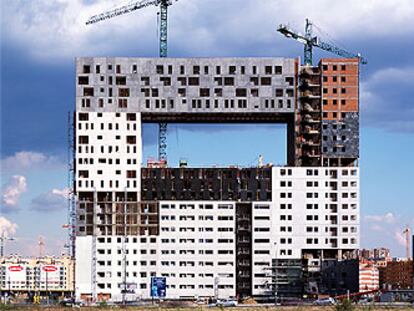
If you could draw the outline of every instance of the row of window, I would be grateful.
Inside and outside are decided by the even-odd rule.
[[[339,76],[341,77],[336,76],[332,76],[330,77],[331,79],[327,76],[323,76],[323,82],[329,82],[329,80],[331,80],[333,82],[338,82],[338,78],[340,78],[340,82],[346,82],[346,76]]]
[[[91,146],[78,146],[77,152],[78,154],[83,153],[94,153],[95,149],[93,145]],[[137,152],[137,148],[136,146],[132,146],[128,145],[127,144],[126,153],[132,153],[136,154]],[[119,146],[107,146],[108,153],[117,152],[119,152]],[[100,146],[100,153],[105,153],[105,146]],[[80,144],[88,144],[88,142],[85,143],[85,141]]]
[[[119,180],[110,180],[108,181],[102,180],[98,181],[96,181],[96,184],[100,185],[100,188],[106,188],[104,187],[113,188],[119,188],[120,184]],[[83,187],[88,188],[94,188],[95,186],[95,181],[93,180],[78,180],[78,187],[81,188]],[[126,188],[137,188],[137,181],[135,180],[127,180],[126,183]]]
[[[103,158],[99,158],[97,162],[101,164],[105,164],[107,163],[111,165],[114,163],[118,165],[121,163],[120,159],[115,159],[107,158],[109,159]],[[93,165],[95,161],[94,162],[94,158],[78,158],[78,164],[89,164]],[[137,159],[135,158],[126,159],[126,164],[129,165],[136,165],[137,163]]]
[[[166,287],[168,289],[178,289],[176,288],[188,290],[189,289],[196,289],[196,285],[192,284],[188,285],[181,284],[177,286],[178,285],[172,284],[167,284]],[[198,284],[197,287],[199,289],[214,289],[214,285],[212,284]],[[97,287],[100,289],[111,289],[111,284],[109,283],[97,283]],[[235,287],[232,285],[219,284],[217,287],[220,289],[232,289]],[[140,283],[139,286],[140,289],[147,289],[147,283]]]
[[[233,65],[224,66],[220,65],[213,66],[205,65],[192,65],[194,66],[186,65],[180,65],[175,67],[172,65],[163,65],[159,64],[154,67],[155,71],[154,73],[159,75],[168,74],[170,75],[178,73],[182,75],[186,74],[190,74],[190,69],[191,67],[191,73],[195,75],[199,75],[203,74],[206,75],[216,73],[214,74],[220,75],[224,73],[224,68],[228,69],[227,70],[227,74],[233,75],[236,74],[246,74],[246,66],[244,65],[239,66]],[[278,65],[267,65],[262,68],[264,74],[269,75],[282,75],[282,66]],[[82,73],[87,74],[92,73],[93,66],[89,65],[82,65]],[[260,67],[254,65],[247,68],[252,69],[248,72],[254,75],[258,74],[258,70]],[[115,70],[116,74],[121,74],[124,67],[119,64],[115,64]],[[95,68],[95,74],[101,74],[102,65],[96,63]],[[132,64],[131,68],[130,66],[131,73],[138,73],[138,64]],[[113,64],[107,64],[106,69],[108,73],[114,71]]]
[[[89,113],[81,112],[78,115],[78,120],[81,121],[89,121]],[[135,121],[137,120],[136,115],[136,113],[127,113],[123,115],[125,116],[127,121]],[[115,117],[117,118],[121,117],[121,113],[115,113]],[[97,117],[99,118],[103,117],[103,114],[101,113],[97,113]]]
[[[337,70],[345,71],[347,67],[345,64],[337,65],[336,64],[334,65],[323,64],[322,66],[322,70],[324,71],[328,71],[330,69],[334,71],[339,71]]]
[[[357,243],[357,239],[355,238],[347,239],[349,238],[342,238],[342,244],[355,244]],[[317,238],[307,238],[306,240],[306,244],[319,244],[319,239]],[[336,242],[338,240],[334,239],[325,239],[325,244],[331,244]]]
[[[249,95],[253,97],[260,97],[259,95],[260,89],[256,88],[251,89],[243,88],[236,88],[234,91],[234,95],[230,96],[226,93],[226,97],[248,97]],[[214,95],[216,97],[223,97],[223,88],[199,88],[199,97],[209,97]],[[288,89],[276,88],[275,91],[275,97],[294,97],[294,89]],[[144,97],[159,97],[159,88],[141,88],[140,90]],[[178,88],[178,95],[181,97],[187,97],[187,88]],[[101,87],[101,93],[104,93],[104,89]],[[111,92],[110,93],[109,97],[112,97]]]
[[[344,106],[347,104],[347,100],[345,99],[337,100],[339,99],[331,99],[333,100],[324,99],[323,101],[323,105],[325,106],[329,104],[336,106],[340,102],[341,105]]]
[[[347,113],[345,112],[328,112],[326,111],[322,113],[323,118],[335,118],[342,117],[340,118],[345,119],[347,115]]]
[[[84,129],[85,130],[94,130],[94,123],[87,123],[79,122],[78,125],[78,129],[80,130]],[[110,130],[119,130],[119,123],[114,123],[116,124],[111,123],[107,123],[107,129]],[[131,130],[136,131],[137,129],[137,125],[138,124],[134,123],[127,122],[126,125],[127,125],[127,129],[128,131]],[[105,130],[105,123],[100,123],[100,130]]]

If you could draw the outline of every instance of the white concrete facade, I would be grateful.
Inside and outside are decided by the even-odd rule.
[[[270,293],[267,285],[271,280],[270,268],[273,258],[286,259],[300,259],[306,250],[336,250],[339,255],[342,251],[357,249],[359,245],[359,175],[358,168],[323,168],[276,167],[272,168],[273,202],[254,202],[252,213],[252,286],[254,295],[265,295]],[[158,236],[127,236],[126,241],[127,283],[134,283],[137,287],[137,298],[150,298],[150,276],[165,276],[167,280],[167,298],[176,299],[216,296],[215,280],[218,280],[218,297],[235,297],[236,258],[235,239],[235,202],[195,201],[159,201],[160,232]],[[103,293],[110,294],[115,300],[121,297],[119,285],[123,282],[123,236],[96,236],[96,294]],[[91,293],[92,236],[77,237],[77,293]]]

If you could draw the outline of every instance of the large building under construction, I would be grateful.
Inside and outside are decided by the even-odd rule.
[[[182,299],[206,297],[241,297],[252,296],[265,299],[276,292],[302,295],[309,286],[299,283],[308,280],[310,284],[323,259],[349,259],[353,251],[359,248],[359,58],[334,58],[321,60],[318,66],[300,66],[300,59],[290,58],[78,58],[76,63],[75,164],[76,222],[76,296],[83,299],[125,299],[125,293],[144,299],[151,297],[151,277],[166,277],[166,299]],[[142,156],[142,124],[147,123],[281,123],[287,125],[287,165],[282,167],[263,165],[247,168],[172,167],[164,162],[146,165]]]

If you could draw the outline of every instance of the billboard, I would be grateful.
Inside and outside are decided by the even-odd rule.
[[[40,281],[46,283],[47,280],[48,285],[59,285],[60,281],[60,271],[59,266],[55,265],[41,265],[40,270]]]
[[[164,298],[166,295],[166,277],[151,277],[151,297],[156,298]]]
[[[10,264],[12,265],[8,265],[6,269],[6,281],[9,282],[26,282],[26,267],[22,265],[18,264]]]

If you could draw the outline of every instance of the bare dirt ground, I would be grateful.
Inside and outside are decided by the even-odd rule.
[[[153,311],[205,311],[209,310],[214,311],[220,311],[224,310],[233,311],[321,311],[333,311],[336,309],[330,306],[324,307],[303,306],[289,307],[278,306],[278,307],[261,306],[249,307],[245,307],[211,308],[204,306],[200,306],[196,307],[173,307],[169,308],[165,307],[127,307],[126,310],[131,311],[144,311],[148,310]],[[402,306],[360,306],[355,307],[355,311],[385,311],[389,310],[400,311],[413,311],[414,307]],[[72,309],[68,307],[55,307],[33,306],[24,307],[0,308],[0,310],[8,310],[25,311],[29,310],[58,311],[66,311]],[[72,308],[75,310],[87,311],[110,310],[121,310],[124,308],[108,306],[109,307],[90,307]]]

